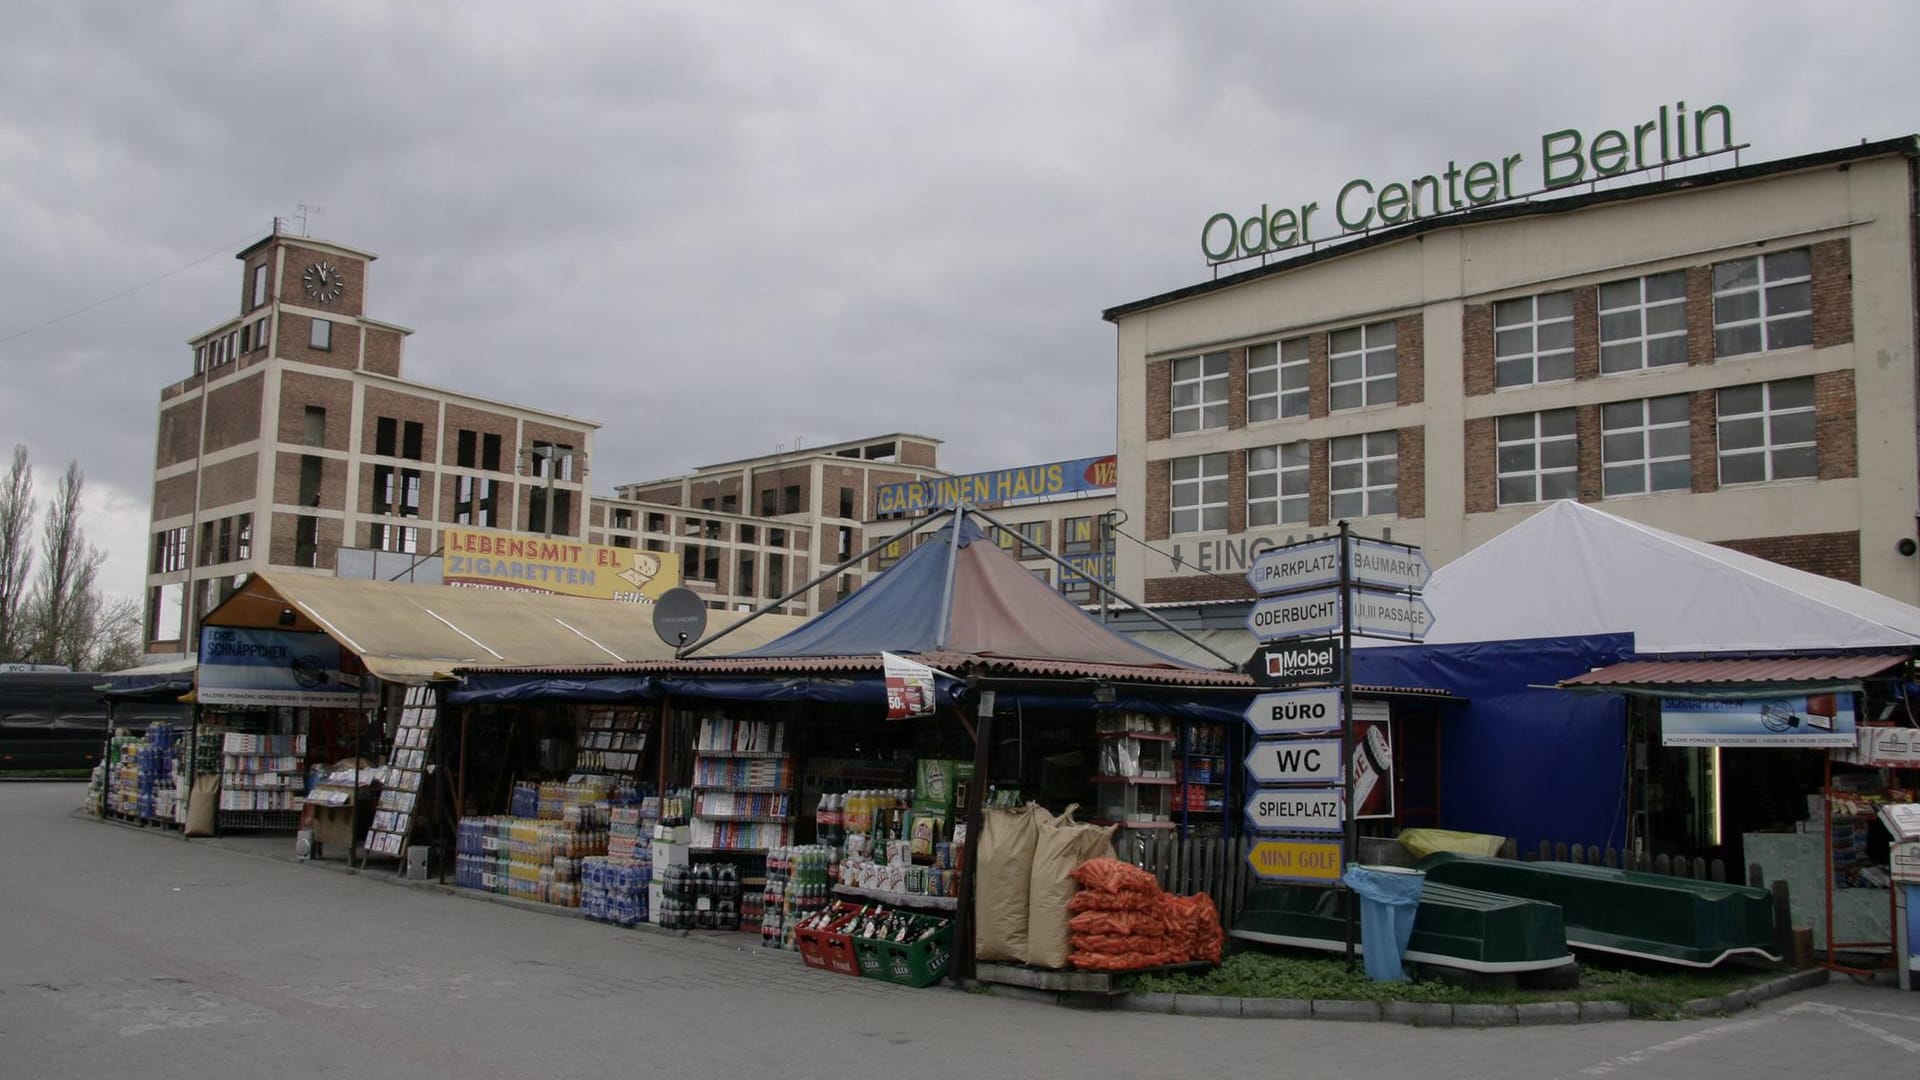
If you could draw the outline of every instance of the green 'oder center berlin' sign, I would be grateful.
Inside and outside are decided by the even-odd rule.
[[[1264,203],[1257,214],[1241,219],[1224,212],[1213,214],[1202,228],[1202,249],[1210,263],[1279,251],[1372,228],[1397,225],[1529,194],[1516,188],[1516,174],[1524,159],[1518,152],[1499,159],[1475,162],[1463,168],[1453,161],[1437,173],[1379,185],[1361,177],[1346,182],[1328,212],[1317,201],[1273,211]],[[1655,117],[1626,130],[1606,129],[1588,139],[1575,129],[1564,129],[1541,136],[1540,192],[1735,149],[1731,109],[1720,104],[1690,112],[1682,100],[1670,108],[1661,104]],[[1338,228],[1326,229],[1324,219],[1330,214]],[[1718,144],[1709,148],[1709,139],[1717,136]]]

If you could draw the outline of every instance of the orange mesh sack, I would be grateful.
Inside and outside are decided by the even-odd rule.
[[[1082,889],[1104,892],[1156,893],[1160,891],[1157,879],[1149,872],[1115,858],[1107,857],[1086,860],[1071,873]]]

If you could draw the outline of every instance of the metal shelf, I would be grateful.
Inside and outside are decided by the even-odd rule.
[[[695,754],[702,757],[717,758],[778,759],[793,757],[791,751],[743,751],[695,749]]]
[[[1104,783],[1161,786],[1178,786],[1179,782],[1170,777],[1137,777],[1097,776],[1091,781],[1096,784]]]
[[[692,788],[697,791],[744,792],[756,793],[791,793],[793,789],[785,786],[718,785],[696,784]]]
[[[902,907],[921,907],[945,911],[957,910],[958,898],[865,888],[837,883],[832,890],[836,894],[868,898]]]

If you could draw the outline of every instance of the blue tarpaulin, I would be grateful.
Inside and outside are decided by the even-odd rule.
[[[1369,648],[1354,652],[1354,681],[1371,685],[1422,686],[1444,689],[1469,700],[1448,714],[1441,743],[1441,827],[1515,837],[1523,851],[1542,841],[1623,846],[1626,832],[1626,713],[1624,699],[1610,695],[1583,695],[1552,689],[1558,681],[1626,658],[1633,653],[1633,634],[1466,644]]]

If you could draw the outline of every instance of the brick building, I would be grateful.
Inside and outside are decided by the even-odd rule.
[[[146,638],[149,653],[191,652],[197,619],[232,592],[247,573],[270,566],[331,574],[342,546],[422,555],[437,548],[437,523],[580,536],[594,423],[409,382],[402,378],[402,347],[411,330],[366,315],[370,252],[277,231],[241,251],[239,314],[190,339],[192,374],[160,392],[146,600]]]
[[[937,468],[938,438],[896,433],[704,466],[682,476],[618,485],[616,497],[592,499],[586,538],[589,542],[678,554],[684,585],[706,596],[709,607],[720,609],[754,608],[778,598],[864,549],[873,493],[884,485],[946,475]],[[869,575],[855,570],[792,600],[781,612],[802,615],[818,613],[857,589]]]
[[[1118,546],[1118,587],[1164,604],[1247,598],[1246,561],[1264,547],[1323,534],[1343,518],[1359,531],[1422,545],[1438,566],[1522,520],[1549,499],[1578,498],[1628,518],[1869,587],[1908,603],[1920,603],[1920,564],[1911,553],[1920,491],[1916,451],[1916,141],[1905,138],[1715,172],[1475,209],[1403,224],[1106,311],[1118,337],[1118,444],[1122,507],[1151,544]]]

